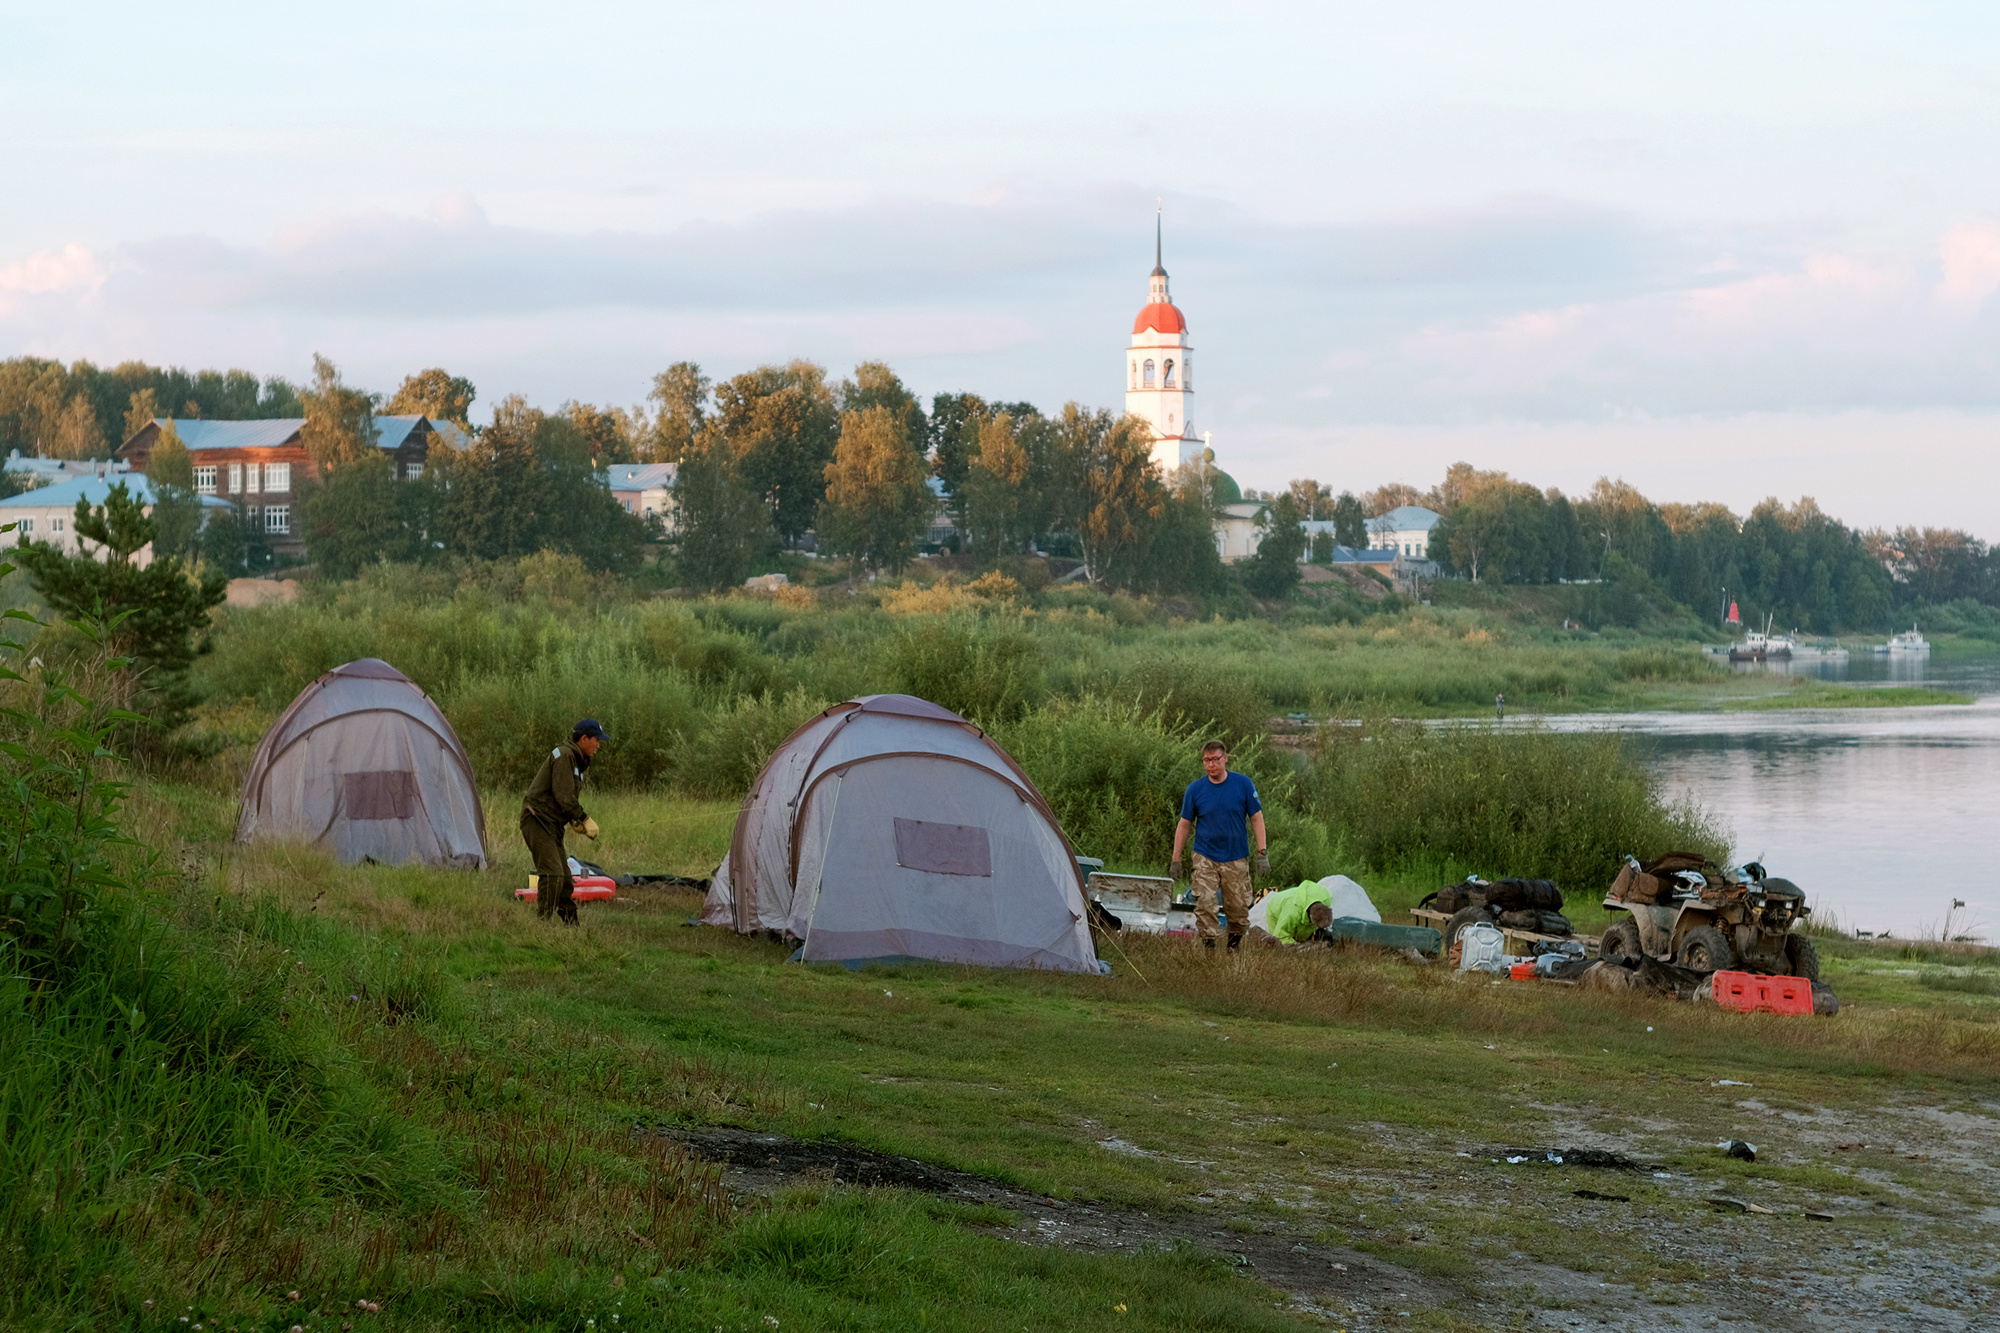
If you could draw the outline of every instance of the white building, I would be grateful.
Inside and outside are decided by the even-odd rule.
[[[81,477],[0,499],[0,528],[12,524],[14,531],[0,533],[0,550],[29,541],[56,548],[67,554],[98,553],[101,548],[78,537],[74,527],[76,505],[81,498],[93,507],[104,505],[113,485],[123,484],[148,515],[151,511],[154,498],[148,479],[141,474],[127,474],[108,477]],[[205,521],[215,511],[232,509],[228,502],[216,496],[200,496]],[[153,551],[150,542],[132,556],[133,565],[142,568],[150,564]]]
[[[1194,431],[1190,418],[1192,403],[1191,346],[1186,318],[1170,299],[1167,274],[1161,263],[1159,220],[1156,215],[1156,264],[1150,276],[1148,302],[1136,316],[1127,352],[1125,413],[1148,420],[1155,436],[1153,455],[1164,476],[1202,455],[1206,444]]]
[[[657,518],[662,525],[671,527],[674,508],[673,491],[677,470],[675,463],[613,464],[606,468],[609,488],[614,498],[629,512],[644,519]]]
[[[1396,554],[1413,559],[1430,559],[1428,547],[1432,531],[1440,520],[1440,514],[1420,506],[1404,505],[1368,520],[1368,528],[1375,547],[1392,549]]]

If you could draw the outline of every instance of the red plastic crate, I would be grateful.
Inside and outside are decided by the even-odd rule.
[[[1731,971],[1718,971],[1713,974],[1713,992],[1716,1003],[1722,1008],[1744,1013],[1761,1011],[1781,1015],[1813,1015],[1814,1009],[1811,982],[1805,978],[1792,976],[1769,976]]]
[[[607,876],[575,876],[574,880],[573,901],[580,902],[608,900],[616,897],[616,885],[614,880]],[[531,885],[517,890],[515,895],[518,900],[534,901],[537,897],[537,889]],[[530,876],[531,881],[536,877]]]
[[[1511,979],[1520,980],[1533,980],[1536,976],[1536,961],[1531,959],[1514,962],[1510,965],[1509,974]]]

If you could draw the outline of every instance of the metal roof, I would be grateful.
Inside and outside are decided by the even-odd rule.
[[[154,503],[155,496],[148,480],[143,474],[120,474],[111,478],[82,477],[43,487],[0,500],[0,508],[73,509],[79,498],[94,506],[104,505],[114,485],[123,484],[132,496],[148,506]],[[204,507],[230,507],[230,502],[219,497],[203,495],[199,498]]]
[[[652,463],[648,464],[610,464],[605,469],[610,490],[619,491],[637,491],[655,488],[673,488],[678,466],[672,463]]]
[[[170,420],[182,442],[191,452],[220,449],[246,449],[280,447],[295,442],[305,423],[305,418],[289,418],[233,421],[155,418],[154,422],[164,428]],[[377,446],[392,453],[403,446],[416,428],[428,419],[421,415],[376,415],[373,420],[378,432]],[[463,434],[452,426],[450,440],[456,447],[463,448]],[[434,423],[432,429],[443,435],[443,429]]]
[[[1431,531],[1442,517],[1436,512],[1420,506],[1404,505],[1386,512],[1368,521],[1372,529],[1394,531]]]
[[[305,418],[286,418],[238,421],[157,418],[153,421],[164,429],[170,421],[181,441],[191,452],[207,450],[279,447],[295,441],[305,422]]]

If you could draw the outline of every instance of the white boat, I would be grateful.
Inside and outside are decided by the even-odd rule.
[[[1730,646],[1727,654],[1732,662],[1761,662],[1775,660],[1789,660],[1793,655],[1796,644],[1790,636],[1750,630],[1743,638]]]
[[[1910,631],[1893,634],[1886,644],[1878,645],[1873,648],[1874,653],[1900,656],[1928,656],[1932,648],[1914,625]]]
[[[1794,642],[1791,649],[1791,655],[1794,660],[1828,662],[1848,660],[1850,653],[1848,649],[1836,643],[1831,645],[1821,644],[1807,644]]]

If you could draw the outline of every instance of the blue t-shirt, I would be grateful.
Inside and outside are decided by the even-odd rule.
[[[1195,852],[1213,861],[1226,862],[1241,860],[1249,857],[1248,818],[1262,809],[1254,783],[1242,773],[1229,772],[1221,783],[1211,782],[1205,774],[1189,785],[1184,796],[1180,817],[1195,822],[1192,846]]]

